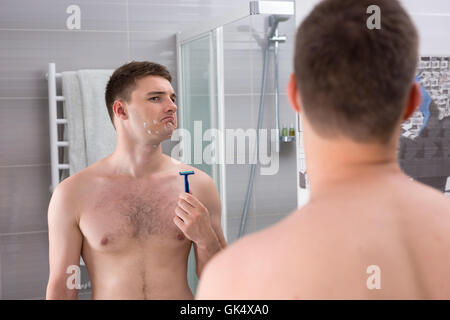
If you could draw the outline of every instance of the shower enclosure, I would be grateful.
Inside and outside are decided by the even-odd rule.
[[[298,125],[297,116],[290,107],[286,95],[287,82],[292,71],[295,33],[294,3],[286,1],[252,1],[223,16],[220,21],[200,22],[196,30],[179,33],[177,38],[178,77],[177,82],[180,128],[185,129],[189,137],[181,137],[182,153],[180,159],[208,173],[214,180],[219,191],[222,208],[222,225],[228,244],[245,234],[262,229],[280,220],[297,207],[297,192],[298,178],[296,145]],[[263,146],[270,159],[270,168],[275,168],[268,174],[262,173],[262,166],[255,156],[260,153],[259,146]],[[196,282],[191,251],[188,279],[190,285],[195,292]],[[239,138],[228,132],[244,134],[245,149],[239,149]]]

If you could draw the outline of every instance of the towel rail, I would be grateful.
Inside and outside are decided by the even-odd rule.
[[[69,143],[66,141],[58,141],[58,124],[67,125],[67,119],[57,118],[57,102],[64,102],[64,96],[58,96],[56,92],[56,79],[62,77],[62,73],[56,73],[55,63],[48,63],[48,72],[46,76],[48,84],[49,116],[50,149],[51,171],[51,181],[50,190],[52,193],[58,184],[59,184],[60,180],[59,170],[70,169],[68,164],[59,163],[58,154],[58,147],[68,147]]]
[[[57,144],[58,147],[67,147],[69,145],[68,141],[58,141]]]

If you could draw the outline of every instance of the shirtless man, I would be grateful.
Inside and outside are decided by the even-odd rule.
[[[176,161],[162,153],[161,142],[169,138],[177,125],[175,94],[170,82],[172,77],[164,66],[148,62],[132,62],[117,69],[111,77],[106,90],[106,100],[109,113],[117,132],[117,147],[113,154],[66,179],[56,188],[51,199],[48,213],[50,274],[47,289],[47,299],[76,299],[79,292],[66,284],[73,272],[67,273],[69,266],[79,266],[80,254],[85,262],[90,277],[93,299],[190,299],[194,298],[187,284],[187,261],[192,242],[195,250],[197,275],[201,274],[206,263],[213,255],[226,246],[221,227],[221,207],[218,193],[213,181],[206,173]],[[189,177],[191,193],[184,193],[184,180],[179,171],[195,170],[195,174]]]
[[[412,114],[420,104],[420,88],[413,82],[418,58],[418,36],[410,18],[396,0],[325,0],[314,9],[301,25],[297,33],[295,59],[295,74],[291,76],[288,93],[292,107],[302,114],[305,149],[310,187],[310,200],[305,206],[270,228],[245,237],[214,257],[206,267],[197,290],[197,298],[204,299],[450,299],[450,200],[434,189],[413,181],[402,172],[398,165],[396,153],[400,131],[400,124]],[[381,30],[366,28],[367,9],[371,5],[378,5],[381,10]]]

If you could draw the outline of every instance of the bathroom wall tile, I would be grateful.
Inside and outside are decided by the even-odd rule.
[[[9,77],[5,77],[0,74],[0,97],[25,98],[48,98],[48,85],[44,78],[36,79],[36,77],[17,77],[13,75]]]
[[[0,155],[0,166],[17,165],[26,165],[50,163],[49,134],[48,109],[48,99],[19,99],[15,100],[9,99],[0,99],[0,144],[2,148]]]
[[[158,63],[164,65],[169,71],[172,77],[172,81],[171,84],[175,91],[177,90],[177,72],[176,49],[176,39],[174,33],[159,32],[130,32],[129,37],[129,45],[130,61],[149,61]]]
[[[176,80],[176,74],[174,73],[176,70],[176,39],[174,33],[139,32],[130,32],[129,38],[130,42],[130,60],[134,60],[139,61],[144,60],[156,62],[165,65],[173,73],[172,77]]]
[[[67,29],[66,25],[66,21],[72,14],[65,12],[70,5],[78,5],[80,9],[81,30],[107,30],[126,31],[126,2],[123,0],[110,0],[106,1],[96,0],[77,0],[76,2],[69,0],[42,0],[38,1],[18,0],[2,0],[0,15],[0,28],[39,29]]]
[[[294,174],[296,170],[295,153],[295,147],[291,147],[294,151],[292,155],[288,156],[279,155],[279,169],[276,175],[261,175],[259,171],[255,177],[254,186],[254,191],[256,199],[256,214],[262,213],[267,214],[287,213],[290,212],[296,208],[296,178]],[[281,145],[280,150],[284,149],[285,145]]]
[[[41,232],[39,233],[28,233],[4,236],[0,236],[2,241],[0,250],[1,260],[1,278],[3,299],[38,299],[45,296],[49,273],[48,250],[48,236],[47,232]]]
[[[160,30],[176,32],[177,31],[185,31],[195,27],[203,22],[207,23],[215,19],[223,17],[223,12],[239,2],[235,0],[226,2],[224,1],[211,2],[207,5],[202,5],[197,3],[193,4],[186,4],[183,2],[171,3],[166,1],[157,3],[138,1],[128,1],[129,9],[130,31],[149,31]]]
[[[433,14],[419,13],[413,13],[411,17],[418,30],[420,40],[419,49],[420,55],[447,55],[450,50],[450,41],[443,41],[443,39],[448,39],[448,31],[450,28],[450,19],[448,18],[450,13],[450,8],[448,8],[448,2],[446,1],[447,10],[443,11],[433,10]]]
[[[404,6],[412,13],[419,13],[423,14],[432,13],[450,13],[450,3],[445,0],[435,0],[431,2],[425,2],[421,0],[401,0]]]
[[[240,219],[241,215],[238,215],[240,216],[233,219],[227,219],[227,240],[228,246],[237,240],[238,240],[238,238],[240,227],[240,223],[241,223]]]
[[[279,113],[280,131],[284,125],[289,126],[293,124],[295,128],[296,117],[296,113],[292,108],[286,94],[279,94]],[[270,129],[275,128],[276,123],[275,120],[275,99],[274,94],[270,93],[265,95],[265,116],[262,122],[262,128]],[[254,105],[255,109],[259,110],[259,95],[257,99],[254,100]]]
[[[150,2],[147,0],[127,0],[130,5],[138,5],[159,6],[157,5],[164,6],[171,6],[177,9],[181,1],[183,5],[196,7],[201,6],[206,6],[213,7],[218,5],[223,6],[229,3],[235,3],[241,0],[213,0],[215,1],[207,0],[174,0],[154,1]]]
[[[0,234],[4,234],[47,230],[47,211],[51,195],[49,189],[50,183],[50,166],[46,165],[45,166],[17,167],[0,167]]]
[[[236,129],[241,128],[245,130],[252,127],[256,128],[257,119],[257,115],[254,111],[252,101],[252,97],[249,95],[225,95],[225,127],[231,129]]]
[[[246,198],[251,165],[247,164],[231,164],[226,166],[226,181],[227,185],[226,189],[227,203],[227,219],[231,219],[235,218],[240,217],[243,211]],[[249,214],[253,213],[252,207],[249,207]],[[252,206],[254,205],[252,202]]]
[[[253,216],[248,215],[246,222],[243,236],[265,229],[275,224],[280,221],[288,215],[284,214],[271,214],[269,215],[257,214]],[[237,218],[230,219],[227,221],[228,233],[228,245],[240,239],[238,237],[241,223],[240,216]]]
[[[0,31],[0,41],[2,45],[0,49],[0,67],[2,79],[15,78],[33,78],[37,81],[46,82],[45,77],[49,62],[56,62],[56,72],[83,69],[108,69],[115,68],[128,60],[128,49],[126,45],[127,38],[126,33],[106,32],[45,31],[28,32],[24,31]],[[22,96],[30,96],[36,89],[23,88]],[[38,96],[47,96],[46,91]]]
[[[255,217],[252,217],[248,219],[246,226],[246,230],[245,234],[249,234],[255,232],[260,231],[269,227],[277,223],[287,216],[287,214],[275,214],[261,215],[263,214],[258,215],[258,212]]]
[[[248,165],[253,158],[249,156],[252,156],[254,151],[250,149],[250,138],[253,134],[256,140],[256,133],[257,115],[252,103],[252,96],[225,96],[225,142],[227,146],[225,155],[226,159],[232,159],[232,164],[239,166],[242,160]],[[241,140],[242,142],[242,134],[246,135],[245,138],[245,143],[243,152],[238,147]],[[232,145],[234,149],[230,149]]]
[[[249,33],[244,33],[228,32],[225,27],[223,35],[224,41],[223,45],[224,51],[224,86],[225,94],[250,94],[252,91],[251,84],[252,86],[252,74],[254,61],[252,61],[249,49],[251,46],[252,39],[250,37]]]
[[[294,45],[295,37],[288,37],[285,43],[280,44],[280,48],[278,57],[279,61],[279,94],[287,94],[287,86],[291,75],[294,71]],[[271,92],[274,92],[273,88]]]
[[[6,295],[1,298],[6,299],[21,299],[44,300],[46,293],[46,288],[49,275],[48,236],[48,232],[39,232],[37,233],[23,233],[12,235],[0,236],[0,255],[3,259],[0,259],[2,273],[0,274],[3,285],[2,288]],[[81,285],[86,285],[86,287],[78,291],[78,300],[91,300],[92,290],[90,283],[89,275],[85,266],[80,266],[81,276]]]
[[[280,108],[280,122],[282,123],[286,123],[287,125],[294,124],[294,128],[297,120],[297,114],[292,107],[286,94],[280,94],[279,98]]]
[[[162,145],[162,152],[167,155],[170,156],[172,155],[173,149],[173,148],[181,142],[177,141],[166,140],[164,141],[163,141],[161,145]]]

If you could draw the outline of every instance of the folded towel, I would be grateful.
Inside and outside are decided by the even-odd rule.
[[[71,72],[62,72],[62,92],[65,99],[64,102],[64,117],[68,120],[67,129],[64,133],[64,139],[69,142],[68,152],[64,154],[65,161],[68,157],[70,175],[71,175],[87,167],[87,163],[85,137],[84,132],[85,132],[81,93],[77,72],[69,71]],[[63,149],[67,152],[67,147]]]
[[[115,150],[117,140],[115,130],[111,122],[105,103],[105,93],[106,87],[113,70],[81,70],[77,72],[80,85],[82,99],[85,139],[87,166],[88,166],[109,155]]]
[[[63,95],[65,99],[64,106],[65,117],[68,121],[67,130],[65,137],[69,143],[68,156],[70,175],[76,173],[103,158],[109,155],[114,151],[116,144],[116,134],[108,114],[105,102],[105,93],[106,87],[113,70],[80,70],[76,72],[62,72],[62,79]]]

